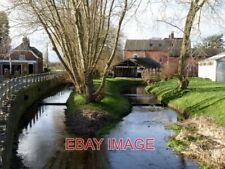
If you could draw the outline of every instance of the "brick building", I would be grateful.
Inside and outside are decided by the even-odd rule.
[[[28,74],[39,73],[43,72],[43,56],[41,52],[37,49],[34,47],[30,46],[30,40],[26,37],[24,37],[21,44],[11,51],[9,55],[0,57],[0,75],[5,75],[12,74],[10,75]]]
[[[174,61],[179,56],[181,44],[183,39],[181,38],[176,38],[174,37],[174,33],[169,34],[169,38],[159,39],[138,40],[127,40],[126,43],[124,51],[124,59],[128,59],[138,57],[149,57],[154,60],[161,64],[161,65],[166,63],[171,60]]]
[[[154,60],[160,64],[162,69],[163,66],[173,65],[178,65],[181,46],[182,44],[183,38],[176,38],[173,32],[169,35],[169,37],[168,38],[160,39],[152,38],[154,39],[138,40],[127,40],[125,45],[124,54],[124,60],[130,59],[133,58],[140,58],[138,57],[145,58],[150,58]],[[190,75],[196,76],[197,74],[197,64],[191,56],[187,60],[187,69]],[[191,46],[190,44],[190,48],[191,50]]]

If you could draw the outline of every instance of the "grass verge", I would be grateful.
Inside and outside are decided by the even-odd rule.
[[[71,116],[79,110],[93,110],[99,112],[106,112],[116,120],[113,120],[108,124],[103,127],[102,127],[96,132],[98,136],[99,135],[106,134],[111,128],[115,127],[116,123],[123,117],[130,112],[132,107],[129,102],[127,98],[120,93],[132,86],[139,85],[143,83],[143,81],[139,79],[127,78],[113,78],[111,79],[107,79],[105,90],[105,95],[104,99],[100,102],[85,104],[85,100],[84,96],[80,95],[77,95],[77,94],[73,92],[69,98],[67,102],[68,112],[69,116]],[[96,88],[100,85],[101,81],[99,80],[95,80],[94,83],[95,88]]]
[[[168,147],[169,147],[175,151],[180,152],[186,149],[187,145],[188,144],[186,144],[182,141],[177,140],[173,138],[169,138],[168,142],[167,143]]]
[[[188,156],[192,158],[196,158],[200,163],[200,169],[217,168],[223,168],[224,164],[221,159],[223,151],[221,148],[219,152],[217,147],[222,147],[220,143],[222,139],[220,138],[221,136],[217,134],[217,129],[222,133],[218,126],[222,126],[221,129],[225,126],[225,114],[224,110],[225,104],[225,83],[212,82],[212,81],[206,79],[194,78],[190,78],[190,83],[188,89],[182,91],[176,90],[177,83],[177,79],[172,79],[168,81],[160,82],[145,88],[150,93],[154,94],[160,101],[172,108],[179,111],[184,117],[189,119],[182,122],[179,125],[175,124],[167,126],[175,131],[176,135],[169,138],[168,143],[168,147],[177,152]],[[201,119],[210,119],[209,121],[205,121]],[[184,118],[178,118],[178,120],[184,120]],[[214,142],[211,140],[216,140],[219,142]],[[211,152],[217,152],[214,154]],[[217,158],[220,157],[220,160]]]
[[[221,126],[225,126],[225,114],[224,110],[225,104],[225,83],[213,82],[209,80],[197,78],[190,78],[190,84],[187,90],[182,91],[178,91],[176,88],[177,79],[173,79],[168,81],[158,83],[154,85],[146,87],[146,89],[149,93],[153,93],[159,100],[168,105],[168,106],[177,110],[183,114],[187,114],[191,117],[196,116],[202,116],[211,117],[215,123]]]

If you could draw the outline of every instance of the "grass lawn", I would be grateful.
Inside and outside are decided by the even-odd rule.
[[[159,100],[171,107],[178,110],[182,113],[187,112],[191,116],[199,116],[201,115],[211,117],[215,123],[225,127],[225,83],[213,82],[209,80],[197,78],[191,78],[189,86],[187,90],[181,92],[176,90],[177,79],[173,79],[168,81],[156,83],[155,85],[149,86],[146,89],[147,91],[152,93],[157,96]]]
[[[68,112],[72,113],[76,113],[77,109],[84,109],[95,110],[101,112],[106,112],[111,114],[116,120],[117,121],[112,121],[112,123],[102,129],[101,129],[100,133],[103,134],[105,133],[116,124],[116,122],[130,112],[132,107],[129,102],[127,98],[121,94],[122,91],[132,86],[141,84],[144,82],[140,79],[128,78],[108,78],[106,84],[105,91],[105,95],[104,99],[100,102],[85,104],[85,100],[84,96],[80,95],[77,95],[73,92],[69,98],[67,102]],[[102,80],[95,80],[94,83],[95,88],[96,88],[100,85],[101,81]]]

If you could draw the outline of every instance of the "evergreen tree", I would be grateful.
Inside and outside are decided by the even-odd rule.
[[[203,39],[202,43],[199,44],[198,47],[205,48],[209,48],[220,49],[224,49],[224,45],[223,34],[216,34],[209,36]]]
[[[9,36],[9,22],[7,14],[3,11],[0,11],[0,55],[3,56],[7,54],[10,50],[10,46],[11,40]]]

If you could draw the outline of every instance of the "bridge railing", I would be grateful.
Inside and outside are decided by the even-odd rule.
[[[0,110],[4,104],[4,101],[9,100],[12,95],[22,89],[30,86],[33,84],[45,81],[54,79],[59,77],[62,76],[63,73],[62,72],[59,72],[55,73],[49,73],[33,74],[25,76],[23,76],[7,80],[6,80],[1,83],[0,84]]]

